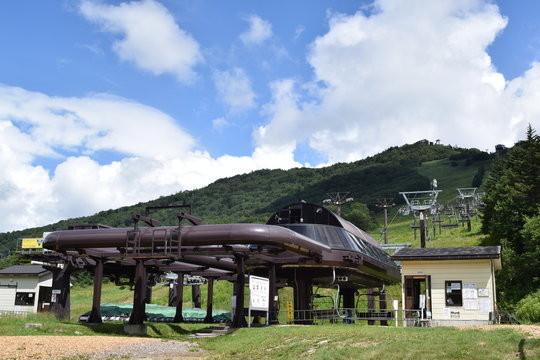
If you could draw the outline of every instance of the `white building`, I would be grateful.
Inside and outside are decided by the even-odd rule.
[[[44,268],[40,265],[18,265],[0,270],[0,312],[13,312],[18,313],[29,312],[48,311],[51,304],[52,282],[52,273]]]
[[[500,246],[485,246],[481,247],[416,248],[405,248],[398,251],[392,256],[392,260],[401,262],[402,272],[402,302],[404,310],[423,309],[420,316],[424,322],[430,325],[453,326],[489,324],[493,323],[494,313],[496,309],[496,294],[495,269],[501,269]],[[418,323],[417,319],[411,321],[419,312],[406,312],[411,319],[405,323],[409,325]]]

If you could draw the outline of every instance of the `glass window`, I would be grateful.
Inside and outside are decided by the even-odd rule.
[[[446,306],[462,306],[462,281],[445,281]]]
[[[34,305],[35,297],[35,293],[25,292],[17,292],[15,298],[15,305],[29,306],[33,306]]]

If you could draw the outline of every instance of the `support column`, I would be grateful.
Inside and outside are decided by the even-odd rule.
[[[101,312],[100,308],[101,294],[103,275],[103,270],[104,266],[102,258],[94,258],[96,264],[94,274],[94,283],[93,296],[92,309],[90,315],[88,319],[88,323],[92,323],[97,324],[102,323]]]
[[[74,266],[72,262],[72,256],[66,256],[63,264],[63,268],[47,268],[53,272],[52,290],[53,298],[51,309],[58,320],[69,320],[70,316],[70,277]]]
[[[135,287],[134,292],[133,309],[129,321],[129,325],[143,325],[145,318],[145,305],[147,284],[147,280],[146,271],[143,260],[137,258],[136,262],[135,275]]]
[[[235,288],[236,300],[234,318],[231,327],[235,328],[246,327],[247,323],[245,318],[244,305],[245,283],[245,261],[244,257],[240,255],[236,255],[235,257],[237,265],[237,279],[235,284]]]
[[[276,264],[270,264],[268,269],[269,287],[269,315],[268,324],[278,324],[277,303],[275,299],[278,294],[276,283]]]
[[[426,246],[426,229],[424,216],[424,212],[422,211],[421,210],[419,215],[420,219],[420,242],[421,248],[425,248]]]
[[[213,313],[213,292],[214,278],[210,277],[209,279],[208,277],[208,282],[207,287],[208,285],[207,298],[207,309],[206,316],[204,320],[204,323],[214,323],[213,318],[212,311]]]
[[[367,291],[368,296],[368,314],[372,314],[375,310],[375,298],[373,294],[373,288],[369,288]],[[372,320],[368,320],[368,325],[374,325],[376,321]]]
[[[379,312],[386,315],[387,306],[386,293],[386,292],[382,287],[379,292]],[[388,324],[387,320],[381,320],[380,323],[381,326],[388,326]]]
[[[175,290],[176,288],[175,294],[176,292],[176,298],[174,299],[176,308],[176,311],[174,321],[176,323],[182,322],[184,321],[182,312],[183,310],[183,293],[184,287],[183,283],[184,273],[182,272],[178,272],[177,275],[177,282]]]
[[[355,290],[353,289],[344,288],[340,290],[340,294],[343,298],[343,307],[345,310],[347,315],[343,322],[347,324],[354,323],[353,316],[354,318],[354,306],[355,308],[354,300],[354,296]]]
[[[200,289],[200,285],[193,285],[191,286],[192,294],[192,307],[195,308],[201,308]]]
[[[310,306],[312,291],[312,285],[310,281],[306,279],[297,279],[296,284],[294,288],[295,300],[294,304],[295,316],[295,323],[300,324],[311,324],[312,315],[310,310]]]

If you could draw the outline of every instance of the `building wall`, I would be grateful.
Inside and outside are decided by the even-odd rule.
[[[402,261],[402,280],[404,285],[404,276],[420,275],[431,276],[431,293],[432,319],[434,324],[443,325],[457,325],[490,323],[490,312],[494,311],[496,297],[494,293],[495,285],[492,268],[492,259],[479,259],[477,260],[442,260],[420,261]],[[459,306],[446,306],[446,290],[445,281],[461,281],[463,304]],[[465,290],[468,285],[476,289],[476,299],[473,298],[475,291]],[[403,303],[405,298],[404,288],[402,289]]]
[[[0,276],[0,302],[0,311],[19,312],[37,312],[38,307],[39,287],[41,286],[52,287],[52,273],[48,273],[40,277],[27,275],[4,275]],[[31,306],[15,305],[16,292],[33,293],[34,300],[34,304]],[[16,285],[16,288],[8,287],[2,285]]]

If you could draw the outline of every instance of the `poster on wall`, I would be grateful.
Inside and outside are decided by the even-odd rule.
[[[463,306],[464,310],[479,310],[480,308],[478,299],[464,299],[463,302]]]
[[[491,312],[491,304],[490,300],[486,298],[482,298],[480,301],[480,311],[483,312]]]
[[[473,283],[465,283],[467,284],[463,284],[463,298],[466,299],[477,299],[478,297],[478,292],[477,285]]]

